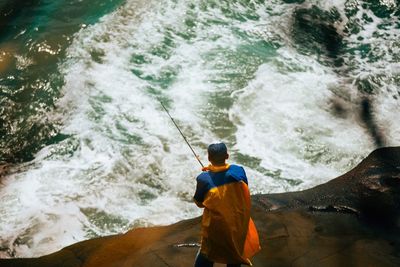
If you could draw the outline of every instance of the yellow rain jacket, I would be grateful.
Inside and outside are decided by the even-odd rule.
[[[199,207],[204,207],[202,222],[202,232],[201,253],[205,255],[211,261],[228,264],[244,264],[251,265],[250,258],[260,250],[259,239],[256,228],[250,216],[251,201],[246,174],[243,168],[236,165],[214,166],[210,165],[207,171],[201,173],[197,178],[197,185],[194,200]]]

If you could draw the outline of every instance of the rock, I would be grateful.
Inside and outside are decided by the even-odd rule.
[[[345,207],[352,210],[360,216],[360,219],[366,222],[377,222],[388,226],[399,227],[400,213],[400,147],[389,147],[375,150],[354,169],[343,175],[326,183],[313,188],[299,192],[254,196],[255,200],[266,205],[268,208],[273,207],[287,208],[321,206],[328,206]]]
[[[253,259],[254,266],[391,266],[400,266],[400,227],[399,223],[400,183],[400,147],[378,149],[372,153],[351,171],[326,183],[310,189],[298,192],[253,196],[252,216],[258,228],[262,249]],[[93,267],[108,266],[122,266],[183,267],[192,266],[199,245],[200,233],[200,217],[176,223],[169,226],[133,229],[125,234],[106,237],[81,242],[65,248],[58,252],[35,259],[8,259],[0,260],[0,267],[12,266],[19,267],[25,266],[34,267],[60,266],[67,267],[78,266]],[[216,267],[224,265],[216,264]]]
[[[343,37],[336,28],[336,25],[341,24],[342,19],[339,12],[334,8],[328,11],[321,9],[314,5],[310,8],[298,7],[293,14],[292,39],[296,42],[298,51],[303,54],[309,55],[310,54],[326,55],[328,59],[322,61],[328,64],[338,67],[342,65],[343,61],[340,56],[342,54],[343,44]]]

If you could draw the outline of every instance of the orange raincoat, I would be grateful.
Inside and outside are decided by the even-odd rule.
[[[230,264],[244,264],[251,265],[250,258],[260,250],[259,239],[256,228],[250,216],[251,201],[246,174],[243,168],[236,165],[214,166],[210,165],[205,172],[201,173],[197,178],[197,185],[194,200],[199,207],[204,207],[202,222],[202,239],[200,252],[206,256],[209,260],[216,262]]]

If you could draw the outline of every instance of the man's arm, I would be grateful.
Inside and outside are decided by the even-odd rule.
[[[199,208],[203,208],[205,207],[203,204],[204,199],[205,195],[208,191],[208,187],[207,178],[203,173],[199,175],[196,180],[197,182],[196,187],[196,191],[194,195],[193,199],[195,203]]]
[[[194,197],[193,199],[196,205],[200,208],[204,208],[205,206],[201,203],[203,202],[198,202]]]

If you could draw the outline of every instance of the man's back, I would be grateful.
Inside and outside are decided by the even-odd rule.
[[[194,198],[197,204],[204,207],[202,223],[202,243],[201,252],[209,259],[216,262],[227,263],[248,263],[248,257],[252,256],[259,249],[257,232],[253,223],[250,217],[250,196],[247,184],[247,178],[243,168],[236,165],[226,165],[219,167],[214,167],[209,171],[201,173],[197,178],[197,186]],[[257,243],[253,248],[246,244],[249,234],[253,235],[251,239],[256,239]]]

